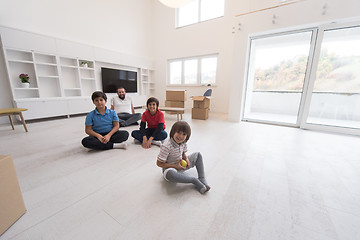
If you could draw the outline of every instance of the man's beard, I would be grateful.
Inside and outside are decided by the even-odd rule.
[[[125,96],[126,95],[119,95],[119,98],[123,100],[124,100]]]

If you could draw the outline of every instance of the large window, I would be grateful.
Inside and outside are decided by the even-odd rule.
[[[168,84],[173,85],[214,85],[216,82],[217,58],[217,55],[207,55],[209,56],[196,57],[179,59],[169,60],[169,77]]]
[[[224,5],[225,0],[194,0],[183,7],[177,9],[177,27],[180,27],[212,19],[219,17],[224,16]]]
[[[360,47],[360,25],[336,25],[276,34],[251,37],[245,99],[244,103],[243,120],[293,126],[310,129],[326,130],[345,133],[360,134]]]
[[[303,89],[311,42],[312,35],[312,31],[300,32],[282,35],[269,36],[251,39],[251,48],[246,97],[244,118],[281,122],[285,123],[296,124],[298,120],[298,116]]]
[[[314,85],[312,95],[307,123],[330,125],[352,128],[360,128],[360,36],[360,27],[332,29],[324,31]]]

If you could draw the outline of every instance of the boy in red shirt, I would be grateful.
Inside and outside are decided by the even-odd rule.
[[[135,138],[135,142],[141,142],[143,148],[150,148],[152,144],[156,145],[161,146],[163,140],[167,139],[167,133],[165,130],[165,123],[164,114],[158,109],[159,103],[158,99],[154,98],[155,97],[150,97],[147,101],[147,109],[142,115],[140,126],[140,130],[134,130],[131,135]],[[148,128],[146,128],[146,123],[147,125]]]

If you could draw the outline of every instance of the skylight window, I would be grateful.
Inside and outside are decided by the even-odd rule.
[[[194,0],[186,5],[182,7],[177,9],[177,15],[176,13],[177,21],[177,27],[181,27],[208,20],[224,16],[224,8],[225,0]]]

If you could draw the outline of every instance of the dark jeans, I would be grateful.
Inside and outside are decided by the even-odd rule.
[[[105,150],[112,149],[114,143],[119,143],[123,142],[127,140],[129,136],[129,133],[126,131],[116,131],[111,137],[109,142],[105,144],[99,141],[96,137],[92,136],[88,136],[82,139],[82,145],[87,148],[98,150]],[[99,133],[103,136],[107,134],[108,133]]]
[[[167,137],[167,132],[164,130],[163,130],[159,132],[157,136],[154,137],[154,140],[158,141],[162,141],[166,139]],[[140,130],[133,130],[131,136],[132,134],[132,137],[140,141],[141,143],[143,140],[143,135]],[[152,136],[153,132],[157,129],[153,128],[148,128],[144,130],[146,131],[146,136],[148,139]]]
[[[141,113],[129,114],[131,113],[119,113],[118,115],[119,119],[119,123],[121,127],[128,126],[136,123],[141,119],[142,115]]]

